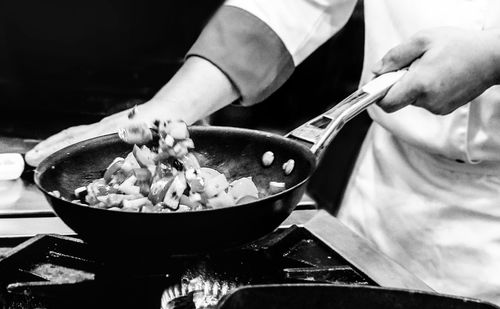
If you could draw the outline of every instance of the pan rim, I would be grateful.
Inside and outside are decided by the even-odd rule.
[[[76,149],[84,148],[87,144],[92,144],[93,141],[107,139],[119,139],[118,133],[111,133],[80,141],[67,146],[53,153],[41,161],[34,171],[34,183],[45,195],[64,202],[73,207],[84,207],[108,213],[115,212],[119,213],[123,216],[135,216],[139,215],[144,216],[172,215],[183,216],[190,214],[215,213],[241,207],[252,207],[258,202],[268,201],[274,199],[278,199],[289,192],[299,188],[305,184],[309,180],[316,169],[317,163],[315,155],[304,145],[298,142],[275,133],[251,129],[228,126],[189,126],[190,133],[196,131],[230,131],[233,133],[245,133],[285,141],[292,144],[297,147],[311,165],[311,167],[306,177],[294,185],[281,192],[264,197],[252,202],[228,207],[217,208],[177,212],[179,211],[167,212],[153,213],[143,212],[132,212],[113,210],[94,207],[85,204],[75,203],[70,200],[53,195],[41,185],[41,178],[44,172],[50,168],[54,168],[54,166],[66,156],[62,153],[70,154]]]

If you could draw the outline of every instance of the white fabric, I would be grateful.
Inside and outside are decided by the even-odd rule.
[[[370,108],[370,114],[377,124],[367,137],[342,205],[340,216],[347,224],[372,241],[380,249],[408,268],[439,292],[482,298],[500,302],[500,87],[492,87],[471,103],[446,116],[437,116],[417,107],[410,106],[390,115],[375,106]],[[423,29],[446,26],[483,30],[500,27],[500,0],[365,0],[365,53],[361,85],[371,79],[370,68],[391,48]],[[351,14],[356,1],[320,0],[229,0],[228,4],[245,9],[254,14],[275,30],[291,53],[296,65],[341,27]],[[456,163],[455,160],[463,160],[466,164]]]
[[[248,0],[228,0],[225,5],[235,6],[248,11],[266,23],[277,33],[292,56],[294,61],[295,65],[299,64],[318,47],[346,24],[354,8],[356,1],[350,0]]]
[[[476,162],[484,160],[500,161],[500,117],[500,87],[494,87],[473,102],[472,106],[468,105],[445,117],[434,115],[420,108],[410,106],[392,114],[387,114],[375,105],[369,109],[372,118],[407,142],[432,152],[468,162]],[[373,77],[369,69],[390,49],[420,30],[436,27],[449,26],[473,29],[488,29],[500,27],[500,1],[496,0],[364,0],[366,32],[364,62],[361,84],[365,83]],[[351,15],[356,1],[352,0],[228,0],[226,4],[245,9],[267,23],[280,37],[291,54],[296,65],[300,64],[305,58],[343,26]]]
[[[477,173],[467,165],[433,155],[400,141],[379,125],[374,124],[371,128],[366,139],[344,196],[343,204],[338,216],[345,224],[370,241],[378,248],[412,272],[438,292],[473,297],[500,303],[500,175]]]

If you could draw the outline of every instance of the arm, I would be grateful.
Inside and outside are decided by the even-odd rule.
[[[239,95],[226,75],[210,62],[198,57],[190,57],[168,83],[148,102],[138,106],[138,113],[134,120],[150,123],[157,119],[182,119],[190,124],[210,114],[237,99]],[[71,127],[53,136],[42,142],[26,154],[25,158],[28,164],[35,166],[44,158],[50,154],[68,145],[97,136],[116,132],[120,128],[128,126],[130,122],[128,118],[129,109],[104,118],[99,122],[94,124]]]
[[[180,118],[190,124],[239,99],[242,104],[249,105],[263,100],[284,83],[298,64],[345,24],[354,8],[356,0],[297,0],[292,3],[288,0],[269,1],[265,0],[235,0],[222,7],[206,27],[188,54],[187,61],[169,82],[148,102],[138,107],[138,120],[150,123],[159,118]],[[114,132],[128,125],[127,110],[105,118],[99,122],[94,124],[69,128],[47,139],[26,154],[26,162],[35,166],[48,155],[70,144],[93,137]]]
[[[238,99],[239,93],[233,85],[230,80],[223,72],[210,62],[202,58],[196,57],[189,57],[181,68],[167,84],[154,96],[152,100],[142,106],[143,108],[148,110],[154,114],[148,115],[148,119],[156,119],[177,118],[182,119],[190,124],[212,113]]]
[[[409,66],[409,72],[395,85],[391,89],[379,104],[386,112],[394,112],[409,104],[424,108],[435,114],[443,115],[451,112],[474,99],[492,86],[500,83],[500,30],[490,30],[486,31],[474,30],[466,30],[455,28],[437,28],[418,33],[414,37],[390,50],[383,58],[374,69],[374,74],[380,74]]]

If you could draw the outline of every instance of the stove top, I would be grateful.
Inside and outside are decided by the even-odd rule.
[[[214,308],[223,296],[237,287],[264,284],[312,283],[329,283],[378,286],[373,280],[352,265],[303,227],[293,226],[279,229],[262,239],[240,248],[194,255],[162,257],[145,257],[139,260],[124,256],[112,261],[103,259],[84,242],[76,238],[54,235],[41,235],[34,237],[12,249],[0,263],[0,276],[2,282],[0,292],[3,308],[53,308],[74,307],[177,308]]]
[[[54,233],[72,236],[76,235],[55,216],[45,199],[32,182],[32,169],[27,169],[19,180],[3,183],[6,194],[0,194],[0,308],[93,308],[97,307],[180,308],[212,308],[227,294],[242,286],[301,284],[347,284],[351,286],[390,287],[430,290],[426,285],[410,273],[375,250],[366,242],[325,211],[295,211],[277,231],[252,244],[236,249],[186,256],[161,256],[161,247],[158,256],[139,258],[135,255],[117,257],[113,260],[104,259],[87,244],[77,238],[45,233]],[[5,144],[23,147],[19,152],[23,153],[25,140],[15,140],[3,138],[0,142],[0,146]],[[19,239],[27,240],[19,245]]]

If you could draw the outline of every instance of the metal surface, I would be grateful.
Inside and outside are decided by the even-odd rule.
[[[0,259],[0,275],[4,284],[0,289],[0,308],[3,295],[22,297],[29,295],[29,303],[33,304],[48,298],[63,304],[66,300],[88,301],[83,308],[96,308],[96,301],[106,308],[159,308],[159,302],[161,298],[161,308],[213,308],[223,295],[240,286],[259,284],[283,284],[312,282],[319,283],[374,284],[369,278],[353,269],[348,263],[320,241],[304,228],[294,226],[289,228],[279,229],[257,241],[237,249],[194,255],[171,256],[154,263],[148,258],[144,261],[135,260],[131,261],[129,256],[107,263],[99,259],[87,244],[78,239],[56,235],[48,235],[38,236],[21,243]],[[61,306],[55,307],[38,305],[34,308],[74,308],[75,306]],[[16,302],[4,308],[19,308]],[[133,302],[134,306],[130,306],[129,300]],[[121,305],[115,302],[117,297]]]
[[[368,276],[375,282],[381,286],[388,287],[412,289],[424,291],[431,291],[433,290],[422,281],[403,267],[373,248],[371,244],[367,241],[353,232],[339,221],[324,210],[320,210],[315,216],[304,225],[312,233],[362,272]]]
[[[312,144],[311,151],[316,154],[320,152],[336,135],[347,122],[359,114],[371,105],[379,101],[387,92],[408,70],[401,70],[394,72],[390,72],[380,76],[368,83],[326,112],[311,120],[287,134],[286,137],[294,138]]]
[[[435,293],[407,290],[362,286],[315,284],[291,284],[289,285],[267,285],[243,287],[233,291],[219,303],[218,309],[248,309],[261,308],[284,309],[311,308],[321,309],[325,308],[348,309],[419,309],[423,308],[430,309],[494,309],[498,307],[490,303],[474,299],[442,295]]]
[[[302,224],[304,228],[293,227],[285,230],[277,231],[254,243],[234,251],[224,251],[198,255],[202,262],[186,271],[187,281],[178,279],[177,274],[189,259],[197,260],[196,256],[179,256],[161,260],[161,271],[173,269],[174,276],[161,276],[154,272],[156,278],[163,278],[168,281],[161,284],[166,289],[162,296],[162,301],[172,300],[180,295],[189,295],[188,291],[179,287],[204,286],[198,290],[207,291],[207,286],[212,287],[219,291],[224,282],[213,280],[213,278],[225,278],[241,280],[248,277],[253,280],[243,282],[243,284],[285,284],[284,288],[289,288],[288,283],[308,282],[319,288],[311,295],[322,304],[339,305],[339,300],[335,298],[326,298],[326,293],[317,293],[325,286],[319,283],[333,282],[337,284],[374,285],[385,280],[374,281],[372,277],[378,277],[373,270],[381,267],[387,278],[391,274],[400,278],[397,282],[393,280],[390,288],[372,291],[386,301],[391,296],[395,287],[399,288],[402,281],[410,291],[401,292],[401,302],[423,288],[419,284],[415,284],[413,275],[383,260],[378,252],[369,250],[370,245],[352,233],[334,218],[326,214],[328,220],[317,220],[326,212],[307,210],[294,212],[287,220],[287,224]],[[0,268],[21,271],[26,275],[31,274],[39,275],[38,269],[29,265],[51,265],[60,266],[55,268],[67,272],[66,267],[89,271],[95,263],[85,244],[78,240],[57,235],[46,235],[33,238],[11,250],[5,255]],[[43,279],[25,276],[28,282],[12,283],[8,285],[9,292],[21,295],[59,295],[87,295],[89,290],[96,287],[91,285],[67,283],[63,277],[57,277],[40,283],[34,282]],[[148,259],[148,263],[137,263],[130,265],[130,254],[124,259],[113,261],[113,266],[122,265],[128,270],[122,274],[135,274],[131,269],[144,267],[149,275],[149,267],[155,263]],[[263,268],[279,265],[281,270],[273,280],[257,280]],[[348,240],[351,244],[344,244],[321,231],[314,233],[321,227],[328,227],[329,233],[336,235]],[[213,269],[203,260],[210,256],[222,258],[208,261],[217,262],[222,268]],[[360,297],[369,291],[357,289],[351,292]],[[133,287],[135,282],[120,280],[128,288]],[[255,252],[263,252],[265,260],[256,259]],[[228,291],[242,284],[229,284],[223,291]],[[244,274],[234,270],[242,267],[248,270]],[[212,296],[213,289],[208,287],[207,297]],[[308,298],[304,308],[312,308]],[[479,308],[493,308],[481,303]],[[275,308],[283,308],[278,301]],[[55,245],[46,240],[56,240]],[[281,264],[277,261],[288,261]],[[359,255],[364,258],[356,259]],[[460,298],[459,303],[465,299]],[[359,308],[352,306],[348,308]]]
[[[13,180],[0,180],[0,218],[18,218],[22,217],[26,218],[45,217],[54,217],[55,215],[49,204],[45,199],[40,191],[33,182],[33,168],[25,164],[23,173],[20,178]],[[8,137],[0,135],[0,153],[19,153],[23,155],[37,144],[40,140]],[[0,237],[5,229],[3,224],[0,224]]]
[[[43,195],[33,183],[23,178],[19,178],[15,180],[6,180],[0,181],[0,218],[27,217],[36,217],[55,216],[52,209],[43,196]]]

